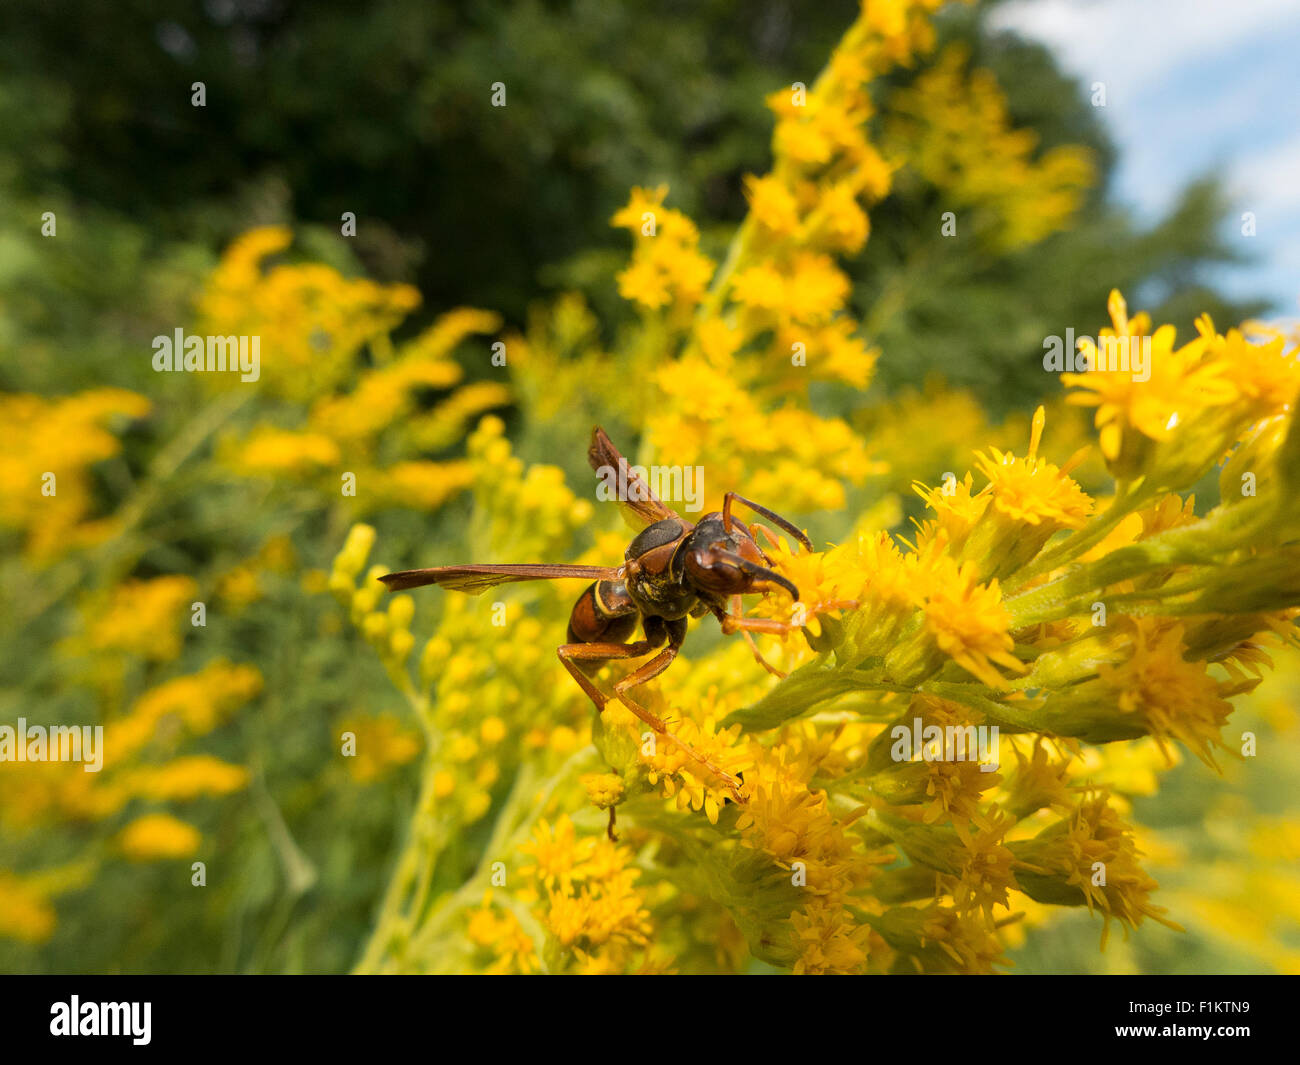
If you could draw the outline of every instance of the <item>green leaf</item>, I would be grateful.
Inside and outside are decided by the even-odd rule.
[[[815,705],[857,688],[859,683],[852,675],[828,667],[820,663],[811,663],[794,672],[753,705],[733,712],[724,721],[724,726],[740,723],[746,730],[755,731],[770,729],[810,711]]]

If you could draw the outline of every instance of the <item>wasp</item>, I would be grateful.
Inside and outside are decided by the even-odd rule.
[[[395,572],[378,578],[392,591],[432,585],[476,595],[503,583],[580,577],[592,581],[575,602],[569,619],[566,643],[558,648],[558,658],[600,712],[614,698],[725,785],[737,802],[743,802],[738,781],[670,732],[662,719],[633,698],[630,691],[661,675],[677,657],[686,635],[689,619],[714,614],[726,634],[743,633],[757,660],[773,673],[784,676],[761,657],[750,633],[788,633],[795,626],[774,619],[744,618],[742,596],[780,588],[798,601],[796,585],[772,569],[773,562],[757,544],[760,533],[775,548],[775,535],[758,521],[747,527],[733,511],[738,504],[776,526],[810,551],[812,544],[802,531],[774,512],[733,492],[726,492],[721,511],[704,514],[696,524],[682,518],[660,500],[597,425],[587,453],[592,470],[618,469],[626,488],[621,501],[638,532],[626,550],[623,565],[612,567],[540,563],[454,565]],[[615,683],[609,696],[598,688],[593,678],[605,663],[649,657],[647,661]],[[643,637],[633,640],[639,622]]]

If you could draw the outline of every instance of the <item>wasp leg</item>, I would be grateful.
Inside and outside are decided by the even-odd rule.
[[[789,622],[784,622],[774,619],[764,619],[730,615],[724,615],[722,622],[722,630],[724,634],[729,635],[739,632],[745,633],[758,632],[766,634],[783,635],[796,631],[802,627]]]
[[[662,643],[662,639],[652,641],[648,639],[627,644],[607,643],[588,644],[584,643],[566,644],[557,649],[558,657],[596,707],[601,713],[609,700],[582,671],[578,661],[597,662],[640,657],[651,652]],[[616,816],[616,806],[610,806],[607,835],[611,842],[617,842],[618,837],[615,832]]]
[[[757,662],[769,673],[781,679],[785,679],[788,674],[771,665],[761,653],[749,630],[741,630],[744,638]],[[735,617],[739,618],[743,616],[743,601],[740,594],[732,597],[732,605],[735,612]],[[731,615],[721,614],[720,618],[724,623],[723,630],[726,634],[725,619]]]
[[[557,649],[557,655],[566,668],[599,710],[602,712],[610,697],[603,694],[577,664],[582,661],[594,663],[640,657],[648,654],[662,644],[662,639],[657,641],[643,640],[625,644],[619,643],[575,643],[563,645]]]
[[[755,522],[747,528],[757,547],[758,533],[761,533],[771,547],[779,549],[779,544],[773,532],[766,526],[759,522]],[[760,546],[759,550],[764,559],[769,566],[773,566],[773,561]]]
[[[785,635],[797,631],[804,626],[790,622],[784,622],[773,619],[762,619],[724,614],[720,618],[723,633],[729,635],[738,632],[746,633],[757,632],[776,635]],[[856,609],[860,604],[855,600],[834,600],[816,603],[810,615],[832,610],[845,609]]]
[[[662,630],[655,628],[651,638],[627,644],[581,643],[562,645],[557,652],[564,665],[601,712],[612,698],[616,698],[636,716],[683,751],[695,762],[725,782],[737,802],[742,802],[737,781],[687,744],[675,737],[660,718],[627,695],[627,689],[646,683],[667,669],[680,649],[680,638],[671,641],[669,646],[615,685],[613,697],[605,696],[579,668],[578,661],[599,662],[640,657],[663,644]]]
[[[747,526],[735,515],[729,517],[730,525],[745,531],[753,542],[766,564],[770,567],[774,566],[774,561],[763,549],[758,543],[758,539],[760,532],[771,548],[779,548],[779,544],[771,530],[760,522],[756,522]]]
[[[745,802],[739,791],[740,785],[738,781],[688,744],[676,737],[659,717],[627,695],[629,689],[642,685],[665,671],[679,653],[680,640],[672,640],[667,648],[614,685],[614,693],[621,703],[641,720],[680,749],[695,763],[723,782],[737,803]]]

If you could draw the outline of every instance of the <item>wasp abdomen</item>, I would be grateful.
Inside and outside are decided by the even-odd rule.
[[[634,633],[638,619],[638,610],[622,580],[597,581],[587,587],[577,600],[571,613],[568,629],[568,643],[623,643]]]

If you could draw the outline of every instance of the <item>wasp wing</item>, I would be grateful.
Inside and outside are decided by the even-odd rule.
[[[624,513],[635,525],[644,526],[666,519],[678,518],[677,514],[660,500],[650,489],[649,485],[638,475],[600,427],[595,426],[588,452],[589,465],[603,478],[612,478],[619,489],[618,496],[625,509]]]
[[[568,578],[584,578],[590,580],[609,580],[622,576],[619,568],[579,565],[547,564],[529,564],[477,565],[467,565],[426,568],[390,573],[379,578],[391,592],[433,584],[446,588],[476,595],[500,584],[536,580]]]

